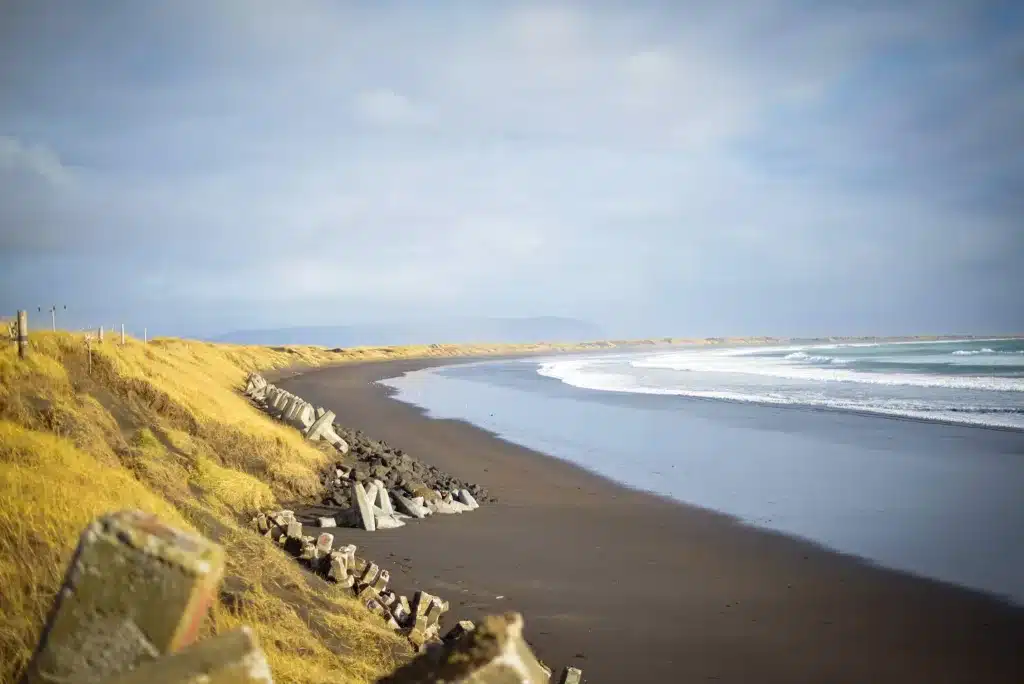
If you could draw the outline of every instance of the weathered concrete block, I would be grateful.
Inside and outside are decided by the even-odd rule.
[[[331,517],[321,517],[318,519],[318,523],[321,528],[333,528],[337,527],[337,522],[335,518]]]
[[[472,510],[477,508],[480,506],[470,492],[466,489],[461,489],[458,493],[458,501],[467,506]]]
[[[372,483],[376,486],[377,492],[377,504],[383,512],[386,515],[390,516],[394,514],[394,511],[387,488],[381,480],[376,479]]]
[[[371,597],[378,598],[381,592],[385,591],[390,578],[389,571],[380,568],[369,580],[370,574],[364,575],[364,580],[360,585],[360,589],[358,595],[360,599],[365,600]],[[374,569],[377,566],[373,565]]]
[[[335,552],[341,556],[345,562],[346,567],[350,570],[354,570],[356,563],[355,553],[358,548],[354,545],[348,545],[341,547]]]
[[[464,620],[459,622],[454,626],[442,637],[442,641],[447,642],[453,641],[471,632],[475,627],[474,623],[468,620]]]
[[[292,425],[303,431],[312,426],[316,419],[314,408],[309,404],[304,402],[294,413],[290,421]]]
[[[418,504],[412,499],[406,496],[398,490],[394,490],[392,493],[399,509],[403,512],[415,518],[424,518],[429,514],[426,508],[420,504]]]
[[[332,553],[330,560],[330,564],[327,573],[327,578],[338,583],[350,575],[346,565],[344,559]]]
[[[360,585],[368,585],[375,581],[380,572],[380,567],[375,563],[371,561],[366,563],[365,568],[358,574]]]
[[[388,515],[382,512],[375,515],[375,526],[377,530],[394,529],[399,528],[405,525],[404,521],[400,519],[394,514]]]
[[[214,597],[225,568],[222,548],[209,541],[166,526],[152,515],[132,510],[103,515],[84,530],[41,636],[40,642],[22,680],[25,684],[42,684],[55,681],[104,682],[122,671],[192,643]]]
[[[325,415],[326,411],[323,407],[317,407],[315,410],[315,418],[318,419]]]
[[[376,506],[378,497],[377,496],[377,491],[378,487],[375,480],[371,480],[364,485],[368,500],[370,501],[371,505]]]
[[[549,676],[522,637],[522,617],[514,612],[504,616],[486,618],[463,638],[445,643],[437,648],[429,648],[408,663],[384,678],[378,680],[378,684],[409,684],[422,682],[479,683],[549,684]]]
[[[293,519],[288,524],[286,533],[289,538],[301,540],[303,536],[303,531],[302,524]]]
[[[325,432],[329,430],[333,433],[331,429],[331,425],[335,415],[332,411],[326,411],[323,415],[316,419],[309,427],[304,434],[305,438],[315,442],[325,436]]]
[[[299,397],[293,396],[282,415],[283,420],[293,425],[297,423],[297,417],[300,411],[307,406],[309,406],[309,404]]]
[[[107,684],[272,684],[271,673],[264,653],[254,632],[248,626],[240,628],[204,639],[180,651],[143,664],[136,668],[106,681]]]
[[[353,485],[353,498],[355,499],[362,522],[363,529],[371,532],[376,530],[376,520],[373,513],[371,501],[361,483],[355,482]]]
[[[301,552],[299,555],[299,560],[309,562],[316,561],[319,557],[317,546],[314,543],[304,542],[302,548]]]
[[[270,522],[265,514],[261,513],[255,519],[257,531],[262,534],[266,534],[270,529]]]
[[[322,533],[317,538],[316,543],[316,547],[320,556],[325,556],[331,554],[334,541],[334,536],[329,533]]]
[[[280,527],[287,529],[288,525],[296,519],[293,511],[285,509],[277,512],[272,516],[274,523]]]
[[[461,509],[456,506],[453,502],[446,501],[442,499],[435,499],[437,500],[427,502],[426,505],[433,513],[442,514],[453,514],[461,512]]]
[[[582,679],[582,673],[580,669],[572,667],[565,667],[563,670],[559,679],[559,684],[580,684]]]

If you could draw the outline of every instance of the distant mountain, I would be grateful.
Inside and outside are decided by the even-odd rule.
[[[440,343],[504,342],[511,343],[588,341],[602,339],[603,331],[592,323],[570,318],[552,317],[511,318],[482,318],[446,318],[402,323],[373,325],[311,326],[255,330],[239,330],[215,337],[212,341],[260,345],[313,345],[330,347],[383,346]]]

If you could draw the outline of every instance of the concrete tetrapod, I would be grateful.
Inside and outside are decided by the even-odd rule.
[[[335,415],[332,411],[327,411],[314,421],[305,432],[304,436],[312,441],[316,441],[322,438],[326,430],[332,426]]]
[[[371,532],[376,530],[376,522],[372,504],[361,482],[355,482],[353,485],[353,498],[355,499],[364,529]]]

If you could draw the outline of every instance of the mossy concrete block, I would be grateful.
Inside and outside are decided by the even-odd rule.
[[[81,537],[41,637],[37,650],[22,679],[25,684],[41,684],[57,681],[98,682],[166,653],[173,652],[193,642],[225,572],[223,549],[208,540],[169,527],[151,515],[130,509],[102,516],[89,525]]]
[[[202,640],[181,651],[144,664],[129,672],[109,680],[104,684],[272,684],[272,676],[264,653],[260,647],[256,636],[248,626]]]

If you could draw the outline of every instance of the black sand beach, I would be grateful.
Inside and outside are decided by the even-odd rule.
[[[427,419],[417,408],[388,398],[388,390],[373,382],[417,368],[449,362],[434,360],[340,366],[280,379],[276,383],[317,405],[333,408],[341,423],[359,429],[467,481],[479,483],[500,501],[467,515],[435,517],[386,532],[338,531],[339,543],[356,543],[360,554],[390,569],[393,588],[406,594],[421,588],[451,601],[448,622],[512,609],[524,613],[528,638],[541,658],[554,668],[573,663],[593,682],[980,682],[1024,682],[1024,611],[975,592],[879,568],[795,539],[745,526],[729,517],[626,488],[563,461],[509,443],[463,422]]]

